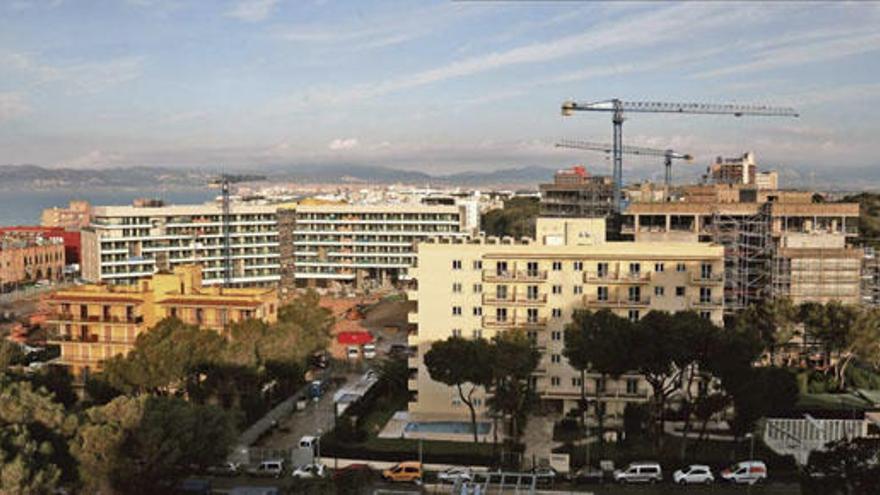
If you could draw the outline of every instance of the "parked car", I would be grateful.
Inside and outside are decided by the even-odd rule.
[[[278,478],[283,474],[284,468],[284,463],[283,459],[275,459],[263,461],[257,466],[248,470],[248,474],[255,476],[266,477],[273,477]]]
[[[470,468],[464,467],[453,467],[439,473],[438,472],[437,479],[442,483],[453,483],[459,480],[466,481],[471,481],[473,478],[473,474]]]
[[[624,470],[615,470],[613,476],[615,481],[621,483],[654,483],[662,481],[662,470],[658,462],[639,462],[629,464]]]
[[[298,466],[292,473],[293,478],[298,479],[308,479],[323,478],[326,473],[326,467],[322,464],[316,463]]]
[[[409,349],[407,345],[398,343],[390,345],[389,354],[392,356],[400,356],[405,357],[409,355]]]
[[[720,474],[722,480],[733,483],[740,484],[754,484],[767,479],[767,469],[765,463],[762,461],[748,460],[739,462],[730,467],[723,470]]]
[[[299,447],[302,449],[307,449],[313,451],[318,440],[318,438],[314,436],[307,435],[300,438],[299,443]]]
[[[241,464],[233,462],[226,462],[221,464],[213,466],[207,468],[208,473],[220,476],[234,476],[240,473],[241,469]]]
[[[352,464],[345,467],[335,470],[333,474],[333,479],[336,480],[342,479],[350,476],[353,477],[358,477],[366,479],[371,479],[374,477],[374,473],[372,469],[369,465],[360,463]]]
[[[673,481],[678,484],[709,484],[714,482],[714,477],[709,466],[703,465],[691,465],[673,472]]]
[[[407,462],[402,462],[391,468],[383,471],[382,476],[386,481],[399,482],[414,482],[420,480],[422,477],[422,464],[417,461],[405,461]]]
[[[584,466],[573,474],[572,480],[577,484],[601,483],[605,481],[605,471],[588,466]]]
[[[536,483],[540,485],[545,485],[552,484],[553,482],[561,477],[555,469],[551,467],[539,467],[533,469],[532,473],[536,475]]]

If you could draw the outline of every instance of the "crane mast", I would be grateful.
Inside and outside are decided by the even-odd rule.
[[[665,176],[664,183],[667,189],[671,186],[672,176],[672,160],[677,159],[690,161],[694,158],[689,154],[682,153],[669,149],[664,150],[638,146],[625,145],[620,148],[622,154],[656,157],[660,157],[664,158],[665,170]],[[580,140],[562,140],[554,146],[561,148],[577,149],[591,151],[603,152],[610,155],[614,149],[613,144],[582,141]]]
[[[641,101],[627,101],[615,99],[586,103],[579,103],[572,101],[562,102],[561,111],[563,116],[571,116],[577,111],[608,112],[612,114],[613,136],[612,152],[613,162],[614,200],[616,212],[620,213],[622,209],[622,178],[623,174],[622,165],[623,145],[622,130],[625,113],[661,113],[694,114],[746,116],[798,117],[798,113],[793,108],[756,105],[720,104],[708,103],[680,103]]]
[[[221,201],[222,211],[221,224],[223,244],[223,285],[227,287],[231,285],[233,276],[231,241],[231,209],[230,196],[231,184],[252,181],[266,180],[264,176],[252,175],[242,175],[222,174],[218,178],[211,181],[211,186],[219,186],[221,190]]]

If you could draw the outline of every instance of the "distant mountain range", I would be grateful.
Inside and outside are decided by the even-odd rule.
[[[501,187],[514,188],[535,188],[537,184],[551,181],[555,169],[539,166],[508,168],[491,171],[469,171],[444,175],[386,167],[342,164],[323,165],[278,165],[222,170],[222,172],[265,175],[269,181],[276,183],[283,182],[310,184],[322,183],[367,184],[390,184],[399,183],[416,185]],[[91,169],[49,168],[32,165],[0,165],[0,190],[116,189],[156,188],[177,189],[205,187],[221,170],[142,166],[125,168]],[[779,166],[780,186],[787,188],[802,187],[836,191],[880,190],[880,167],[873,166],[840,168],[833,171],[825,168]],[[636,168],[625,172],[627,182],[647,179],[662,180],[659,174]],[[680,170],[675,172],[676,180],[690,182],[700,180],[698,170]]]

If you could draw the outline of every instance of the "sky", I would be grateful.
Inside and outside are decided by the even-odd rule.
[[[49,167],[186,166],[229,166],[320,164],[380,165],[439,174],[529,166],[559,167],[581,162],[602,173],[610,167],[604,156],[553,148],[558,139],[611,140],[610,115],[595,112],[562,117],[559,110],[562,101],[628,100],[758,104],[796,107],[799,119],[784,118],[631,114],[624,125],[624,143],[693,153],[700,168],[718,155],[734,156],[751,149],[763,166],[804,166],[837,169],[878,165],[880,141],[880,3],[756,2],[594,2],[239,0],[0,0],[0,164],[35,164]],[[634,160],[631,167],[653,169],[658,163]]]

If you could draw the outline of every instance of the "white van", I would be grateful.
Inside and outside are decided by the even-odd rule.
[[[625,469],[615,471],[613,476],[615,481],[621,483],[654,483],[662,481],[662,471],[659,463],[653,462],[638,462],[629,464]]]
[[[315,445],[317,441],[317,437],[308,435],[300,438],[299,444],[300,449],[306,449],[313,450]]]
[[[376,349],[375,344],[363,344],[363,357],[366,359],[374,359],[376,356]]]
[[[283,459],[275,459],[263,461],[255,468],[248,470],[248,473],[255,476],[280,478],[283,473],[284,467],[284,463]]]
[[[767,479],[767,468],[764,462],[751,460],[749,461],[741,461],[726,469],[720,473],[722,480],[733,483],[740,484],[754,484]]]

